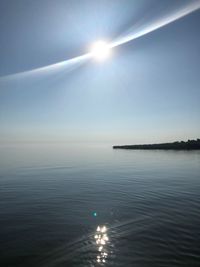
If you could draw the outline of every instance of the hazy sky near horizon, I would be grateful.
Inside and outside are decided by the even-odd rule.
[[[0,78],[0,142],[30,141],[77,142],[137,143],[159,142],[200,137],[200,36],[199,32],[200,18],[200,9],[162,28],[113,49],[111,56],[103,62],[98,62],[93,59],[70,70],[64,69],[46,74],[18,77],[8,79]],[[44,0],[33,1],[29,0],[0,0],[0,77],[56,63],[86,53],[93,42],[100,39],[111,41],[127,32],[131,31],[132,27],[138,28],[151,22],[153,18],[161,17],[168,12],[189,1],[177,0],[160,1],[156,0],[103,0],[99,1],[91,0],[60,0],[56,1]]]

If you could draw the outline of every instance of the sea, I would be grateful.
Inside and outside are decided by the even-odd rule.
[[[19,144],[0,145],[0,267],[68,267],[72,266],[91,267],[95,266],[150,267],[200,267],[200,151],[140,150],[116,150],[107,144]]]

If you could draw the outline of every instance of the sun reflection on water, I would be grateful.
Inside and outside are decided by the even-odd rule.
[[[96,232],[94,236],[95,241],[97,246],[97,252],[98,252],[96,260],[99,263],[105,263],[107,259],[108,255],[107,244],[109,240],[107,233],[107,227],[105,226],[98,226],[96,230]]]

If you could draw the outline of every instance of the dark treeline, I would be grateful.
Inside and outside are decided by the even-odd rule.
[[[198,140],[189,140],[185,142],[183,141],[178,141],[170,143],[149,144],[137,145],[129,145],[113,146],[113,149],[150,149],[161,149],[170,150],[168,149],[175,150],[195,150],[200,149],[200,139],[196,139]]]

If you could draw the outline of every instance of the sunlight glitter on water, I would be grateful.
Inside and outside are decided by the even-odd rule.
[[[107,233],[107,229],[108,230],[106,226],[98,226],[95,233],[94,238],[96,243],[97,249],[97,253],[96,261],[99,263],[105,263],[108,256],[107,243],[109,240]]]

